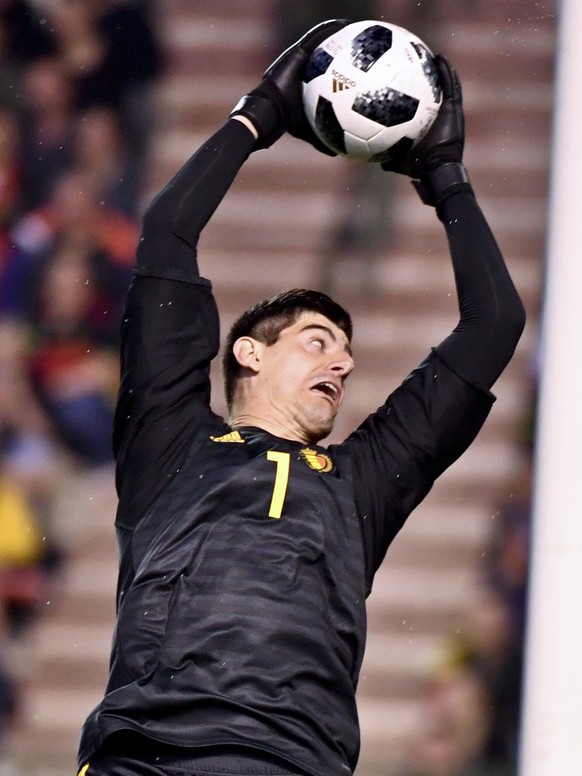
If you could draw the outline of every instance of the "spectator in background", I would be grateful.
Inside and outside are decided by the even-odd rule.
[[[410,753],[409,762],[402,770],[409,776],[507,776],[501,771],[491,769],[484,763],[483,754],[491,723],[487,690],[479,674],[469,666],[457,666],[427,679],[422,689],[419,734]]]
[[[3,275],[0,279],[0,312],[21,317],[26,308],[26,298],[31,280],[37,272],[37,267],[59,239],[59,235],[69,233],[86,234],[112,267],[112,275],[119,279],[118,294],[124,292],[129,281],[132,256],[138,241],[138,226],[136,221],[128,218],[122,213],[102,205],[93,186],[93,180],[74,168],[65,174],[55,183],[50,200],[45,206],[26,214],[17,223],[11,233],[12,247],[6,260]]]
[[[4,611],[4,615],[11,637],[16,637],[25,629],[33,618],[44,587],[44,576],[41,565],[43,548],[42,535],[38,521],[23,489],[0,470],[0,606]]]
[[[23,633],[36,616],[39,603],[46,593],[53,574],[58,570],[61,554],[53,535],[51,520],[56,481],[54,458],[55,451],[48,423],[32,391],[28,371],[28,338],[25,328],[16,322],[3,320],[0,324],[0,598],[10,636],[17,637]]]
[[[505,600],[511,611],[514,640],[523,648],[525,633],[529,569],[532,513],[533,462],[536,406],[537,402],[537,375],[532,377],[531,392],[531,399],[518,430],[520,465],[505,497],[499,505],[493,532],[486,552],[483,573],[486,583],[498,592]]]
[[[144,5],[112,0],[59,0],[49,9],[60,56],[74,86],[76,110],[81,111],[97,106],[104,106],[115,111],[118,115],[127,149],[142,161],[147,152],[155,115],[152,86],[161,68],[161,54]]]
[[[496,768],[512,774],[516,773],[522,677],[522,656],[521,643],[516,640],[511,608],[506,599],[493,589],[485,587],[480,597],[466,614],[452,642],[448,658],[450,666],[468,667],[479,676],[486,692],[490,719],[489,731],[483,745],[482,760],[490,768]]]
[[[48,530],[48,511],[47,502],[51,499],[55,481],[54,452],[50,428],[34,394],[29,377],[30,338],[28,329],[24,324],[15,320],[1,319],[0,324],[0,448],[3,472],[24,489],[41,520],[42,525]]]
[[[0,104],[17,110],[21,105],[21,75],[24,68],[36,59],[52,55],[55,51],[55,41],[49,29],[34,3],[23,0],[0,0]]]
[[[50,197],[54,182],[71,167],[73,156],[72,144],[73,136],[73,92],[71,82],[58,56],[39,58],[24,68],[22,81],[23,118],[21,130],[21,149],[23,204],[27,211],[46,205]]]
[[[113,419],[113,405],[118,379],[117,352],[121,301],[126,288],[125,275],[109,261],[92,240],[89,234],[70,230],[62,233],[36,268],[37,277],[28,305],[30,322],[34,333],[34,348],[31,358],[31,367],[34,383],[42,404],[59,438],[73,455],[87,466],[99,466],[112,461],[111,431]]]
[[[83,174],[73,170],[60,180],[48,205],[24,217],[14,230],[15,245],[5,268],[0,297],[4,312],[31,325],[34,339],[31,360],[33,379],[44,410],[59,439],[70,453],[87,466],[98,466],[111,461],[112,402],[117,386],[117,342],[122,302],[129,284],[130,272],[128,264],[137,244],[137,225],[119,213],[102,206]]]
[[[164,66],[163,56],[152,19],[151,4],[148,0],[102,0],[97,3],[99,10],[98,25],[118,58],[120,70],[124,73],[124,86],[122,90],[120,112],[123,128],[136,159],[142,160],[148,155],[150,139],[156,124],[154,85]]]
[[[49,9],[50,18],[55,37],[59,55],[64,68],[73,84],[75,109],[79,110],[98,105],[105,105],[116,110],[121,109],[121,99],[125,78],[114,52],[98,26],[99,8],[93,0],[57,0]]]
[[[39,11],[36,4],[27,0],[0,0],[0,28],[2,32],[3,46],[7,59],[21,67],[38,58],[50,55],[55,52],[55,42],[46,20]]]
[[[13,109],[0,106],[0,277],[8,254],[9,240],[10,231],[20,211],[22,202],[21,191],[20,141],[19,124],[17,116]]]
[[[75,165],[89,183],[97,201],[107,208],[118,211],[130,218],[137,218],[140,204],[140,179],[134,154],[129,153],[123,141],[118,115],[111,109],[103,106],[91,108],[81,113],[76,119],[74,129],[74,153]]]
[[[479,597],[463,615],[443,645],[442,653],[424,684],[420,716],[422,721],[419,736],[414,742],[407,766],[411,776],[516,776],[521,693],[522,661],[521,645],[516,640],[511,608],[504,597],[494,589],[484,586]]]

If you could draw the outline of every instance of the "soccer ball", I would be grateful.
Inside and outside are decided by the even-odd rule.
[[[442,96],[432,52],[418,37],[402,27],[380,21],[360,21],[348,25],[323,41],[312,54],[309,60],[303,85],[303,102],[308,121],[319,139],[335,153],[369,162],[385,162],[406,152],[423,138],[437,115]]]

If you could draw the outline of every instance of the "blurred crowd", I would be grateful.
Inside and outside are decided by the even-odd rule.
[[[418,737],[410,754],[408,776],[518,776],[522,691],[531,519],[531,481],[532,463],[531,448],[523,451],[522,467],[509,493],[493,514],[494,528],[482,559],[480,585],[476,600],[451,626],[450,632],[445,636],[435,663],[427,672],[421,695]]]
[[[138,222],[151,134],[155,126],[153,89],[163,62],[148,2],[116,0],[0,0],[0,738],[18,710],[18,671],[13,672],[10,659],[15,643],[25,638],[66,559],[50,521],[61,464],[94,469],[110,465],[112,416],[118,375],[117,341],[121,308],[138,237]]]
[[[478,581],[476,596],[469,609],[461,613],[444,635],[432,665],[428,666],[421,690],[418,731],[404,769],[405,776],[518,776],[519,766],[530,553],[532,525],[532,493],[535,446],[535,421],[537,402],[538,364],[533,364],[530,376],[530,392],[515,430],[515,453],[517,465],[504,497],[492,507],[490,533],[477,567]]]

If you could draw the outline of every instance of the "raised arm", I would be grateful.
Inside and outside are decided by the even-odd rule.
[[[178,468],[198,424],[210,414],[210,365],[219,348],[219,325],[217,312],[209,281],[200,277],[196,257],[196,246],[199,234],[223,197],[255,142],[252,133],[238,121],[228,121],[184,166],[152,202],[145,213],[133,281],[128,293],[121,331],[121,382],[116,411],[113,439],[117,462],[117,485],[120,497],[118,524],[132,527]]]
[[[443,102],[435,123],[425,139],[404,158],[384,164],[383,168],[408,175],[425,203],[434,207],[446,230],[454,271],[461,319],[454,331],[436,349],[437,354],[459,376],[482,389],[490,389],[512,356],[525,324],[525,312],[494,237],[476,200],[463,163],[464,139],[464,120],[461,86],[456,73],[443,57],[436,56],[436,62],[443,91]]]
[[[240,100],[231,113],[230,119],[193,155],[153,200],[145,212],[137,255],[134,280],[129,291],[122,325],[121,382],[114,428],[114,445],[117,461],[117,485],[120,496],[119,526],[131,527],[180,466],[193,434],[204,419],[210,417],[210,365],[219,348],[218,316],[209,281],[200,276],[195,253],[200,233],[230,188],[240,168],[252,151],[271,146],[286,130],[320,148],[320,144],[309,127],[302,108],[301,79],[311,52],[323,38],[346,23],[332,20],[313,28],[269,67],[258,86]]]
[[[455,73],[444,58],[437,58],[445,99],[436,121],[426,138],[406,157],[384,164],[383,168],[409,175],[424,202],[435,208],[447,234],[454,271],[461,318],[452,333],[436,347],[427,360],[416,369],[389,398],[386,404],[368,418],[348,442],[351,448],[358,507],[366,551],[369,586],[388,546],[410,513],[430,490],[436,478],[462,454],[472,442],[486,418],[493,400],[489,390],[512,356],[525,324],[524,309],[495,240],[476,200],[463,164],[464,126],[460,85]]]
[[[525,312],[520,298],[514,286],[495,240],[479,206],[471,192],[459,192],[444,200],[438,207],[438,213],[445,226],[453,265],[460,312],[460,319],[455,329],[436,349],[437,354],[458,376],[482,389],[491,388],[511,358],[523,330],[525,322]]]

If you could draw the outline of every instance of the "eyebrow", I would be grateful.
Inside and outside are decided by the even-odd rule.
[[[315,323],[307,323],[300,329],[300,333],[301,332],[313,329],[323,331],[329,335],[333,342],[337,342],[337,337],[331,328],[323,324]],[[345,344],[344,349],[351,357],[352,353],[349,343]]]

